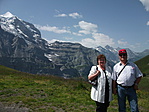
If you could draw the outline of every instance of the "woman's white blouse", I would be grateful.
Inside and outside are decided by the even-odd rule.
[[[98,66],[100,65],[97,65],[99,72],[100,70],[100,75],[98,77],[98,82],[97,86],[92,86],[91,91],[91,99],[98,102],[103,103],[105,103],[105,89],[106,79],[104,71]],[[112,80],[111,78],[112,72],[110,68],[111,67],[106,67],[106,74],[109,84],[109,103],[112,99]],[[92,66],[90,71],[89,76],[95,73],[96,71],[96,66]]]

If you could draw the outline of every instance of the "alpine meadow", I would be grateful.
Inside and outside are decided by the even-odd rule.
[[[91,85],[87,82],[83,80],[65,79],[63,78],[50,75],[35,75],[22,72],[3,66],[0,66],[0,98],[1,96],[0,103],[0,112],[54,112],[94,112],[95,110],[95,104],[90,98],[90,93]],[[144,77],[143,76],[142,80],[139,85],[140,90],[137,91],[138,95],[139,105],[140,112],[148,112],[149,108],[148,101],[149,103],[149,91],[148,87],[149,85],[148,81],[149,79],[149,75],[148,75]],[[110,105],[109,109],[108,107],[108,112],[118,112],[117,97],[113,96],[114,98]],[[129,105],[127,101],[127,111],[129,111]]]

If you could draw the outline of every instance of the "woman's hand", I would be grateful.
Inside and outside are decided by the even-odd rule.
[[[94,80],[100,73],[100,71],[98,69],[96,72],[88,77],[89,80]]]
[[[97,76],[101,73],[100,72],[98,69],[96,72],[96,76]]]

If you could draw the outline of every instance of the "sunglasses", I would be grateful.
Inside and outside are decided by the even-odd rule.
[[[118,55],[120,56],[127,56],[127,54],[125,53],[121,54]]]

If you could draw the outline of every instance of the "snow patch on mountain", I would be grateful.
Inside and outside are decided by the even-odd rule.
[[[3,15],[0,15],[3,17],[10,18],[15,16],[9,12],[8,12]]]
[[[45,52],[44,56],[48,58],[49,61],[54,61],[51,59],[59,56],[60,55],[56,54],[51,54],[53,53],[50,54],[46,54]]]

